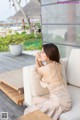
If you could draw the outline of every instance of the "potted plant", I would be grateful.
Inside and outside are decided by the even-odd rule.
[[[9,44],[10,53],[13,55],[17,56],[22,54],[23,46],[22,42],[23,44],[23,39],[21,35],[17,34],[13,35],[10,35]]]

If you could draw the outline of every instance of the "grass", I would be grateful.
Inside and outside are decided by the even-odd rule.
[[[24,42],[24,49],[27,50],[38,50],[42,48],[42,39],[32,39],[30,40],[26,40],[28,41]]]

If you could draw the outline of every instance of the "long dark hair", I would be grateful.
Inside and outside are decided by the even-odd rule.
[[[45,44],[43,45],[43,49],[45,53],[50,60],[55,61],[59,63],[60,59],[60,56],[59,51],[57,46],[52,43],[48,43],[50,44]]]

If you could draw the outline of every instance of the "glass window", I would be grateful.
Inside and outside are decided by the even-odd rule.
[[[79,47],[80,49],[80,12],[79,14],[80,8],[80,2],[79,0],[75,1],[75,0],[72,2],[73,1],[67,2],[67,0],[54,0],[54,3],[53,0],[42,0],[41,10],[42,20],[42,26],[43,42],[45,43],[49,43],[51,42],[57,44],[59,46],[60,52],[62,49],[61,56],[63,57],[67,55],[68,56],[71,50],[71,49],[75,47],[75,48]],[[64,49],[64,51],[68,49],[69,52],[64,52],[64,55],[63,52],[62,45]]]

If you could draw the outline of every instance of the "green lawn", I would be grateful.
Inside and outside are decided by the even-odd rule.
[[[30,40],[26,40],[28,41],[24,42],[24,49],[27,50],[38,50],[42,48],[42,39],[32,39]]]

